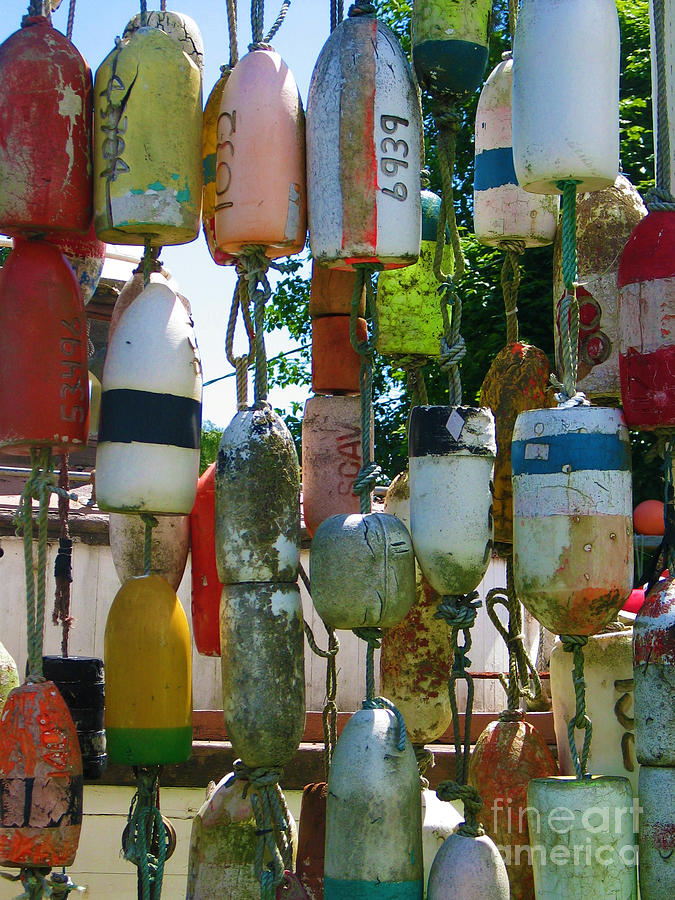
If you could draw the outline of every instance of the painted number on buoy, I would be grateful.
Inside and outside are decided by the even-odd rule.
[[[338,488],[338,493],[343,496],[352,494],[353,484],[361,465],[360,428],[351,427],[346,434],[338,436],[337,441],[338,452],[340,457],[340,463],[338,469],[340,476],[340,480]]]
[[[400,169],[408,169],[408,163],[406,159],[409,154],[409,144],[401,137],[394,138],[393,135],[398,134],[399,127],[408,128],[410,124],[409,120],[398,116],[385,114],[380,116],[380,126],[385,135],[380,142],[380,150],[384,154],[380,160],[380,170],[386,177],[395,178],[398,174]],[[401,181],[396,181],[392,187],[382,187],[382,193],[402,202],[407,199],[408,193],[406,185]]]
[[[77,318],[70,321],[65,319],[61,319],[61,324],[64,329],[60,341],[62,380],[60,395],[64,402],[60,407],[60,414],[63,421],[83,423],[86,417],[85,408],[81,405],[85,398],[85,393],[82,377],[82,366],[76,360],[80,354],[82,322]]]
[[[218,119],[217,149],[218,157],[216,173],[216,199],[215,210],[233,207],[233,202],[221,199],[229,190],[232,178],[232,172],[230,166],[224,159],[225,154],[229,153],[231,159],[234,159],[234,144],[230,139],[236,132],[236,109],[230,113],[222,112]]]

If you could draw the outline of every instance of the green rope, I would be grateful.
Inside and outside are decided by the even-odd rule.
[[[328,635],[328,650],[322,650],[317,644],[309,624],[305,619],[304,624],[305,635],[312,651],[321,658],[326,659],[326,701],[324,705],[322,717],[324,738],[324,770],[327,781],[334,750],[337,740],[337,719],[338,709],[335,701],[337,690],[337,678],[336,657],[340,647],[340,643],[333,629],[323,623]],[[300,576],[308,588],[308,581],[304,568],[300,567]]]
[[[235,369],[236,379],[237,407],[240,410],[248,408],[248,369],[255,358],[256,353],[255,342],[255,329],[251,319],[248,289],[248,281],[244,275],[240,275],[237,280],[231,305],[226,334],[226,358]],[[237,356],[234,355],[234,338],[239,309],[241,309],[244,326],[248,340],[248,353]]]
[[[519,328],[517,316],[517,308],[518,292],[521,278],[520,259],[525,249],[524,241],[517,240],[500,242],[499,247],[505,253],[501,274],[501,283],[504,301],[506,318],[506,343],[508,347],[519,340]]]
[[[373,359],[379,332],[379,326],[372,279],[377,267],[370,264],[357,264],[354,288],[352,296],[350,320],[350,339],[353,349],[362,357],[359,376],[360,389],[361,419],[362,465],[355,479],[353,489],[354,495],[360,496],[361,513],[365,515],[372,511],[372,491],[382,470],[371,457],[371,438]],[[360,302],[364,287],[366,291],[366,314],[371,320],[371,334],[364,340],[359,342],[357,334]]]
[[[20,881],[25,891],[15,899],[18,900],[42,900],[42,898],[51,896],[51,889],[46,879],[49,869],[47,868],[29,867],[21,868],[19,873],[15,875],[4,872],[0,873],[0,877],[12,882],[16,882]]]
[[[515,35],[519,11],[519,0],[509,0],[508,4],[509,22],[509,32],[511,39],[512,48],[515,40]]]
[[[344,14],[344,0],[331,0],[330,23],[330,31],[333,32],[338,25],[342,22]]]
[[[152,550],[152,530],[159,525],[158,520],[153,516],[143,512],[141,519],[145,526],[144,541],[144,575],[150,575],[152,570],[151,560]]]
[[[143,256],[139,268],[142,267],[144,287],[147,287],[150,281],[151,273],[161,271],[161,264],[158,258],[162,247],[151,247],[151,236],[146,236]]]
[[[465,819],[457,833],[463,836],[472,837],[482,836],[485,832],[478,820],[478,814],[483,804],[476,789],[467,784],[471,742],[471,726],[474,692],[473,679],[469,671],[471,663],[468,653],[472,646],[471,631],[481,603],[477,598],[478,591],[465,595],[446,595],[442,599],[434,618],[443,619],[451,629],[451,644],[453,651],[453,663],[448,684],[448,688],[451,705],[456,764],[455,779],[442,782],[436,792],[439,799],[449,802],[458,799],[463,802]],[[467,695],[463,746],[460,728],[456,689],[456,684],[459,679],[466,681]],[[463,644],[459,644],[459,631],[463,635]]]
[[[675,457],[675,439],[671,438],[665,443],[664,454],[664,536],[662,545],[663,551],[663,567],[657,572],[657,578],[661,573],[666,567],[672,577],[675,572],[675,490],[673,482],[673,465]]]
[[[265,247],[258,245],[243,247],[239,259],[238,272],[247,280],[249,301],[253,304],[254,311],[255,341],[255,367],[254,400],[256,404],[267,400],[268,388],[267,361],[264,336],[264,327],[265,305],[271,294],[271,288],[267,276],[267,272],[270,267],[277,268],[281,267],[269,260],[265,253]]]
[[[576,709],[575,714],[568,723],[568,740],[577,779],[590,777],[587,773],[587,764],[592,738],[592,723],[586,712],[584,665],[583,647],[588,643],[588,637],[573,635],[560,635],[564,651],[573,653],[573,680],[576,702]],[[584,741],[581,756],[579,756],[575,739],[575,729],[584,730]]]
[[[666,26],[665,17],[666,0],[653,0],[653,9],[657,83],[656,88],[657,120],[656,149],[655,153],[656,163],[656,186],[646,197],[646,205],[650,211],[675,211],[675,199],[670,192],[671,184],[671,140],[668,107],[668,76],[666,54]]]
[[[42,16],[45,14],[44,7],[44,0],[30,0],[28,8],[28,17]]]
[[[161,766],[135,769],[137,780],[137,788],[130,806],[127,825],[122,836],[122,847],[124,858],[137,866],[139,873],[139,900],[159,900],[162,888],[164,868],[170,838],[158,807],[159,781]],[[152,853],[154,843],[157,848],[157,854]]]
[[[393,713],[398,723],[398,734],[397,747],[400,752],[404,751],[407,734],[407,730],[403,716],[395,704],[386,698],[375,695],[374,651],[381,648],[382,630],[374,627],[361,627],[352,630],[355,635],[367,643],[366,668],[366,696],[362,704],[362,709],[387,709]]]

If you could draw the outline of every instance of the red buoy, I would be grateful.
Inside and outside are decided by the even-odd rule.
[[[0,46],[0,172],[0,229],[8,234],[53,232],[61,230],[85,232],[91,223],[93,195],[91,157],[92,129],[92,79],[89,67],[71,42],[42,16],[28,16],[22,27]]]
[[[222,585],[219,580],[216,566],[214,529],[215,525],[215,463],[212,463],[199,478],[197,485],[196,499],[190,517],[192,600],[191,606],[193,634],[198,653],[208,656],[220,656],[220,637],[219,614]]]
[[[634,531],[638,534],[659,536],[664,534],[665,527],[664,516],[664,505],[662,501],[652,499],[643,501],[634,508],[633,516]]]

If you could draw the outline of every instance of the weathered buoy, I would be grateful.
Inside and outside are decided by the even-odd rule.
[[[513,157],[518,182],[526,191],[548,194],[562,193],[556,182],[574,179],[580,192],[597,191],[612,185],[619,170],[619,81],[620,59],[619,23],[615,4],[610,0],[523,0],[515,32],[513,78]],[[571,46],[585,46],[584,54],[568,52]]]
[[[106,252],[106,245],[98,239],[92,222],[88,231],[84,234],[69,232],[45,236],[45,240],[56,245],[61,251],[72,268],[81,291],[84,304],[88,304],[95,293],[102,273]]]
[[[408,613],[415,599],[415,572],[413,548],[408,530],[397,517],[379,513],[364,515],[335,515],[323,521],[315,533],[310,550],[312,600],[319,615],[328,626],[335,629],[349,629],[365,627],[387,628],[399,623]]]
[[[312,319],[322,316],[343,315],[350,315],[356,277],[355,271],[344,271],[323,266],[313,261],[309,310]],[[365,316],[365,287],[360,299],[358,312],[360,317]]]
[[[556,235],[559,203],[558,197],[553,195],[532,195],[519,186],[514,166],[512,140],[512,108],[513,62],[511,52],[502,54],[502,61],[491,73],[483,86],[476,111],[475,134],[475,163],[473,205],[474,232],[480,242],[489,246],[498,246],[503,242],[520,242],[523,247],[543,246],[551,243]]]
[[[303,621],[299,590],[296,584],[273,583],[226,584],[223,589],[220,612],[223,710],[228,738],[245,765],[253,768],[283,766],[291,760],[301,740],[305,721],[304,645]]]
[[[203,115],[202,136],[203,180],[202,225],[204,235],[210,255],[217,265],[230,265],[235,261],[233,256],[220,250],[217,245],[215,233],[216,181],[218,132],[218,121],[224,89],[231,71],[230,67],[222,66],[221,74],[211,91],[206,102]]]
[[[492,481],[496,451],[494,418],[489,409],[465,407],[427,406],[412,409],[409,428],[411,531],[416,556],[423,574],[433,588],[441,594],[466,594],[474,590],[482,579],[490,560],[493,533],[492,520]]]
[[[423,868],[421,814],[419,776],[412,745],[407,739],[403,750],[399,750],[399,722],[389,709],[361,709],[351,717],[339,738],[335,750],[328,780],[324,900],[352,900],[356,897],[387,896],[418,900],[423,897]],[[363,822],[368,822],[368,829],[363,830]]]
[[[223,585],[250,582],[294,582],[297,577],[299,561],[299,471],[295,446],[286,425],[266,402],[249,409],[238,412],[223,433],[217,457],[215,480],[215,545],[218,576]]]
[[[639,768],[636,759],[634,725],[632,667],[632,629],[591,635],[583,649],[587,712],[593,724],[593,737],[588,758],[588,771],[594,774],[623,776],[629,779],[633,792],[637,796]],[[574,775],[575,771],[568,739],[568,723],[576,714],[576,700],[573,679],[573,654],[565,652],[561,641],[556,641],[550,656],[550,687],[560,770],[562,775]],[[575,739],[580,740],[578,731]]]
[[[356,263],[374,263],[389,269],[414,263],[419,255],[421,218],[420,191],[421,140],[421,110],[410,66],[393,31],[370,14],[346,18],[333,32],[320,53],[311,79],[307,112],[307,152],[308,210],[311,254],[318,263],[346,270]]]
[[[2,802],[0,806],[0,865],[18,867],[70,866],[74,861],[79,841],[82,819],[82,762],[76,730],[67,707],[53,682],[45,681],[40,683],[27,683],[14,689],[7,698],[0,720],[0,783],[2,787]]]
[[[672,429],[675,424],[675,387],[671,374],[675,367],[675,342],[672,337],[672,317],[675,313],[675,213],[658,211],[651,213],[636,226],[622,254],[618,274],[619,296],[619,360],[622,401],[628,427],[647,430],[666,428]]]
[[[536,778],[531,780],[528,788],[527,803],[536,896],[545,900],[563,897],[573,900],[586,900],[590,896],[614,897],[618,900],[633,900],[636,894],[636,873],[637,851],[634,838],[634,803],[628,779],[611,776],[597,776],[579,779],[561,776],[556,778]]]
[[[636,748],[638,761],[643,765],[675,767],[675,745],[672,738],[675,733],[675,635],[675,579],[671,577],[667,580],[658,582],[648,593],[634,623],[633,662]]]
[[[476,90],[481,84],[487,63],[492,5],[490,0],[417,0],[413,7],[412,24],[413,58],[417,76],[420,83],[435,95],[460,94]]]
[[[28,16],[22,27],[0,45],[0,77],[3,87],[0,99],[0,170],[3,174],[0,184],[0,229],[7,234],[31,234],[59,231],[85,232],[92,219],[91,125],[92,119],[92,81],[90,69],[70,40],[52,26],[46,17]]]
[[[502,853],[507,869],[512,900],[534,900],[534,881],[529,850],[531,843],[527,820],[527,788],[531,779],[558,775],[558,765],[543,738],[534,726],[522,720],[502,718],[490,723],[477,739],[469,764],[468,783],[477,790],[483,802],[481,815],[484,827]]]
[[[199,69],[203,71],[204,59],[204,49],[203,40],[198,25],[191,17],[179,12],[162,10],[163,11],[147,11],[144,24],[141,14],[135,14],[125,27],[122,38],[128,38],[142,27],[157,28],[171,37],[192,60]]]
[[[323,900],[324,892],[324,877],[326,822],[327,788],[326,781],[306,785],[303,789],[298,839],[297,874],[309,900]]]
[[[633,588],[632,511],[632,492],[628,430],[620,410],[583,406],[576,407],[526,411],[519,415],[514,429],[512,448],[514,523],[514,571],[516,592],[522,603],[546,628],[557,634],[586,635],[596,633],[613,620]]]
[[[428,884],[431,867],[438,852],[445,841],[451,834],[455,833],[464,820],[459,800],[453,803],[440,800],[435,791],[426,789],[421,791],[424,871],[424,878],[425,892]]]
[[[182,580],[186,565],[189,547],[189,532],[190,528],[188,516],[161,516],[152,531],[151,546],[151,573],[162,576],[176,592]],[[109,538],[113,562],[121,585],[129,578],[145,574],[144,566],[145,534],[146,527],[140,516],[116,513],[109,513]]]
[[[194,507],[190,516],[191,594],[192,629],[196,647],[199,653],[208,656],[220,656],[220,637],[219,614],[222,585],[218,578],[215,554],[215,463],[211,463],[199,479]]]
[[[579,308],[578,388],[599,405],[619,405],[621,394],[619,372],[619,296],[617,276],[621,254],[634,228],[647,213],[639,193],[624,175],[619,175],[613,186],[598,192],[578,195],[576,204],[577,226],[578,284],[576,291]],[[554,326],[558,372],[564,368],[560,331],[560,309],[565,290],[562,268],[562,229],[559,229],[554,246]]]
[[[71,714],[77,733],[82,759],[83,775],[87,780],[100,778],[107,765],[106,742],[104,723],[105,682],[103,660],[93,657],[77,657],[43,656],[43,671],[45,677],[56,685]]]
[[[422,235],[419,259],[413,265],[400,269],[380,273],[377,284],[376,302],[379,327],[376,348],[378,352],[387,355],[403,355],[410,354],[438,357],[441,351],[441,341],[444,331],[441,311],[437,289],[438,283],[433,268],[436,246],[436,234],[441,201],[439,196],[424,189],[421,193],[422,221]],[[452,247],[447,243],[442,259],[442,271],[451,273],[453,265]]]
[[[262,245],[271,258],[294,254],[304,247],[306,235],[306,190],[304,113],[296,82],[288,66],[273,49],[257,49],[248,53],[236,64],[224,86],[217,126],[217,160],[215,190],[215,231],[217,247],[225,253],[238,254],[246,245]]]
[[[361,358],[352,346],[350,338],[350,317],[345,315],[325,316],[312,319],[312,388],[315,392],[334,395],[359,393],[359,377]],[[360,342],[367,340],[367,324],[364,318],[356,318],[356,339]]]
[[[131,766],[167,765],[187,761],[191,755],[192,735],[191,645],[188,622],[176,593],[160,575],[148,575],[127,580],[115,597],[106,622],[104,652],[106,680],[105,722],[108,754],[111,762]]]
[[[95,77],[94,156],[94,206],[96,232],[103,241],[119,244],[144,244],[147,238],[153,246],[186,243],[197,237],[201,220],[202,178],[201,133],[202,125],[201,72],[177,42],[158,28],[142,27],[118,44],[100,65]],[[166,91],[166,83],[171,83],[171,91]]]
[[[675,891],[675,768],[642,766],[640,770],[639,783],[640,812],[639,827],[639,875],[640,895],[647,900],[671,900]]]
[[[151,283],[123,314],[108,346],[102,381],[101,426],[96,458],[97,499],[100,508],[108,511],[182,515],[189,514],[193,506],[198,475],[201,419],[201,367],[192,321],[179,298],[166,284]]]
[[[321,523],[330,516],[341,514],[357,514],[360,509],[360,498],[353,493],[354,482],[362,464],[360,405],[360,396],[324,396],[318,395],[307,399],[302,422],[302,479],[304,523],[312,537]],[[371,427],[371,457],[373,431]]]
[[[439,627],[439,620],[435,618],[441,598],[423,577],[420,569],[416,565],[416,586],[415,601],[404,619],[383,634],[380,658],[380,682],[382,695],[392,701],[403,715],[412,745],[423,745],[437,740],[450,727],[452,715],[447,683],[452,663],[450,630]],[[392,482],[385,498],[385,512],[399,518],[409,529],[410,519],[410,492],[408,475],[405,471]]]
[[[0,446],[12,448],[12,452],[27,453],[32,446],[51,446],[65,451],[86,446],[88,432],[88,406],[89,400],[87,358],[88,346],[84,304],[73,272],[58,248],[41,241],[20,241],[0,270]]]
[[[13,689],[19,686],[19,679],[17,667],[13,658],[2,643],[0,641],[0,716],[8,695]]]
[[[491,409],[495,419],[497,451],[495,462],[493,503],[494,539],[496,544],[511,544],[513,540],[513,508],[511,446],[514,426],[518,415],[527,409],[544,408],[550,405],[548,392],[550,367],[546,353],[533,346],[518,342],[503,348],[494,358],[481,386],[480,401],[482,405]]]
[[[509,881],[505,865],[494,842],[486,835],[476,838],[453,834],[446,839],[436,855],[430,872],[427,890],[427,900],[445,900],[450,897],[460,897],[464,900],[483,900],[489,896],[492,900],[509,900]]]

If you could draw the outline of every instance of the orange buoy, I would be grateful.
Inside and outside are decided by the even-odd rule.
[[[0,865],[20,867],[72,866],[78,846],[82,819],[82,762],[77,732],[69,711],[54,682],[46,681],[38,683],[27,683],[13,690],[7,699],[0,722]]]
[[[350,339],[350,317],[345,315],[317,317],[312,321],[312,388],[316,393],[335,394],[359,393],[359,376],[361,361],[359,354],[353,349]],[[356,325],[356,335],[359,342],[367,340],[367,325],[366,320],[358,317]]]
[[[191,606],[193,635],[198,652],[207,656],[220,656],[220,637],[219,614],[222,586],[217,574],[215,551],[215,463],[212,463],[199,478],[195,502],[190,516],[191,570],[192,595]]]
[[[86,320],[81,294],[72,270],[57,247],[40,241],[19,241],[0,271],[0,446],[11,448],[11,452],[27,453],[33,446],[51,446],[63,451],[85,446],[87,441],[89,400]]]
[[[636,506],[633,512],[633,517],[634,531],[638,534],[659,536],[664,534],[665,527],[664,514],[664,505],[662,501],[654,500],[645,500]]]
[[[217,150],[218,138],[217,134],[218,122],[223,93],[231,71],[229,67],[221,66],[221,75],[211,91],[204,108],[202,134],[203,183],[202,228],[209,252],[216,265],[231,265],[235,258],[230,254],[220,250],[216,242],[215,229]]]
[[[91,166],[92,80],[89,67],[68,38],[52,27],[44,16],[27,16],[21,28],[10,36],[0,47],[0,172],[0,229],[7,234],[30,234],[59,231],[86,232],[92,220],[92,173]]]

